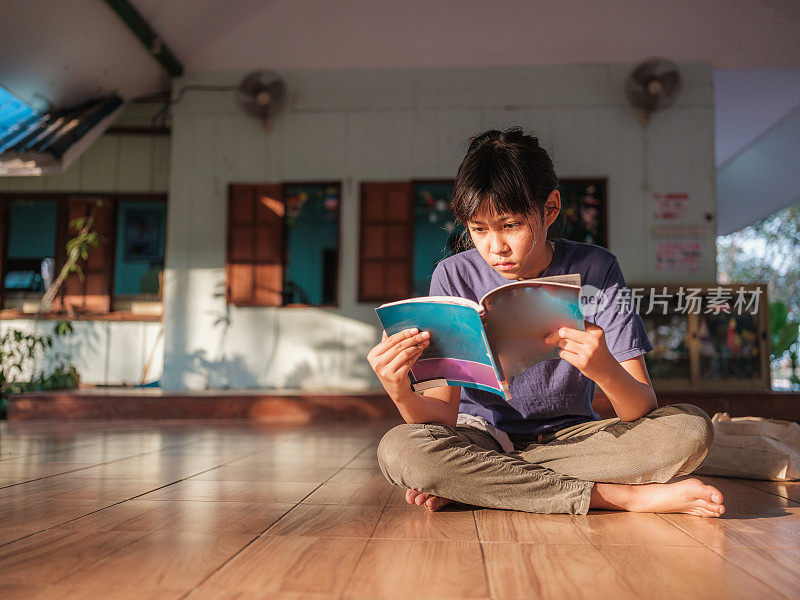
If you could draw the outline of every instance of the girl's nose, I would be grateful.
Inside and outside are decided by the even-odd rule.
[[[503,237],[495,234],[491,236],[490,245],[490,249],[491,253],[498,255],[503,254],[507,252],[509,248]]]

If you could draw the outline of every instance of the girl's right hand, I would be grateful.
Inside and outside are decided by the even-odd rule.
[[[404,330],[387,337],[385,330],[381,341],[367,354],[367,360],[375,372],[384,388],[393,400],[398,399],[410,391],[408,372],[430,342],[430,332],[418,332],[418,328]]]

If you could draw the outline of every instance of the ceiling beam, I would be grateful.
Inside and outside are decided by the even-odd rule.
[[[149,25],[129,0],[103,0],[114,11],[143,44],[149,53],[155,57],[166,71],[173,77],[182,76],[184,69],[181,63],[166,44]]]

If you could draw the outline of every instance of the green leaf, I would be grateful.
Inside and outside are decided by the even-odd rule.
[[[776,335],[787,323],[788,314],[789,314],[788,308],[784,302],[778,301],[771,302],[769,307],[770,311],[770,324],[771,334]]]
[[[59,321],[55,323],[54,330],[54,334],[59,337],[69,335],[73,333],[74,329],[73,324],[69,321]]]

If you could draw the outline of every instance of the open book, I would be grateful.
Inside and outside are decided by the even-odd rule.
[[[535,364],[545,360],[558,358],[558,346],[543,343],[546,336],[563,326],[584,330],[580,299],[580,274],[571,274],[515,282],[495,288],[483,296],[478,303],[460,297],[444,296],[420,297],[382,305],[375,310],[388,336],[411,327],[430,332],[430,343],[413,366],[410,374],[413,390],[418,391],[446,385],[471,387],[495,393],[510,399],[509,382]]]

